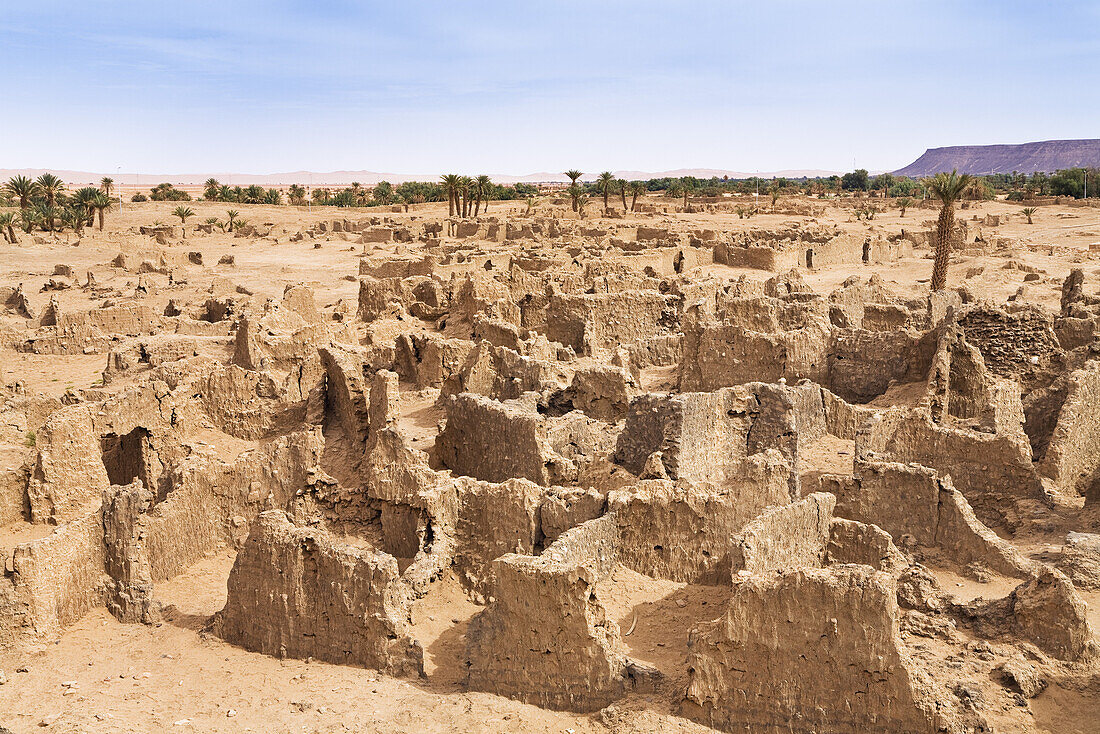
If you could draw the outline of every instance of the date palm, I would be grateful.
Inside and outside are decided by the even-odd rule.
[[[440,177],[443,191],[448,197],[448,206],[449,216],[454,218],[458,199],[460,177],[455,174],[447,174]]]
[[[43,200],[36,205],[34,209],[38,222],[44,231],[54,232],[57,218],[58,220],[62,213],[59,207],[54,204],[50,204]]]
[[[217,200],[224,202],[233,200],[233,189],[228,185],[220,185],[218,189]]]
[[[97,197],[103,195],[100,190],[90,186],[79,188],[75,191],[70,199],[71,205],[82,207],[85,213],[86,226],[91,226],[95,213],[95,209],[92,203]]]
[[[604,211],[608,208],[609,204],[608,200],[611,189],[614,182],[614,176],[610,171],[605,171],[600,173],[597,179],[597,188],[602,194],[604,205]]]
[[[289,187],[288,192],[288,196],[292,204],[296,205],[300,205],[304,202],[305,192],[304,188],[299,185],[295,184]]]
[[[934,239],[934,261],[931,285],[932,292],[944,289],[947,279],[951,245],[951,234],[954,227],[954,205],[970,186],[973,177],[967,174],[958,174],[956,169],[949,174],[941,172],[923,181],[931,197],[940,200],[941,209],[937,222]]]
[[[580,212],[580,203],[582,198],[584,198],[584,187],[578,183],[573,183],[568,187],[567,192],[571,198],[572,210],[576,212]]]
[[[204,198],[209,201],[217,201],[221,184],[216,178],[210,177],[204,184]]]
[[[1028,225],[1033,224],[1033,216],[1037,213],[1037,209],[1034,207],[1026,207],[1021,210],[1021,212],[1027,219]]]
[[[488,198],[492,191],[492,183],[489,176],[484,174],[478,176],[474,181],[475,201],[474,216],[477,217],[480,211],[483,199],[485,202],[485,208],[488,209]]]
[[[83,207],[77,206],[65,209],[62,217],[62,221],[64,225],[72,229],[78,238],[82,236],[84,227],[86,226],[86,213]]]
[[[564,173],[571,181],[570,187],[566,191],[572,192],[574,187],[578,186],[578,180],[583,174],[579,170],[571,169]],[[577,197],[571,194],[573,211],[577,211]]]
[[[4,230],[5,238],[12,244],[18,244],[14,229],[14,225],[16,218],[15,212],[8,212],[0,215],[0,230]]]
[[[186,219],[194,215],[194,211],[189,207],[181,206],[176,207],[173,211],[173,215],[181,219],[181,228],[184,238],[186,238]]]
[[[114,188],[114,180],[110,177],[102,177],[100,184],[100,189],[108,198],[112,195]]]
[[[39,224],[40,222],[39,216],[37,210],[33,208],[20,209],[20,223],[25,233],[31,233],[33,228]]]
[[[101,193],[91,202],[91,206],[95,209],[98,216],[98,227],[99,231],[103,231],[104,225],[105,213],[112,207],[112,200],[106,195]]]
[[[913,202],[910,197],[903,197],[897,200],[897,204],[900,209],[900,216],[904,218],[907,208],[911,207]]]
[[[616,184],[618,187],[621,195],[622,203],[624,208],[624,212],[628,211],[627,200],[626,196],[627,194],[628,183],[623,179],[617,179]]]
[[[28,177],[19,175],[11,177],[8,182],[3,185],[4,195],[18,200],[20,210],[27,210],[31,202],[39,193],[39,187],[38,182]]]
[[[688,206],[688,198],[693,188],[694,181],[689,177],[683,177],[681,184],[681,188],[683,196],[684,208],[686,210]]]
[[[227,224],[228,232],[233,233],[234,225],[237,220],[239,216],[239,212],[236,210],[227,210]]]
[[[646,187],[644,183],[640,181],[634,181],[630,183],[631,203],[631,211],[635,211],[636,209],[638,197],[646,192]]]
[[[461,215],[463,219],[469,216],[470,208],[470,197],[474,182],[469,176],[460,176],[461,211]]]
[[[37,182],[41,196],[47,205],[53,206],[57,204],[60,197],[65,188],[64,183],[56,176],[49,173],[44,173],[38,178]]]

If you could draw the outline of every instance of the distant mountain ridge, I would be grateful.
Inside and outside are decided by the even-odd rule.
[[[102,177],[109,176],[128,190],[135,187],[148,188],[162,182],[183,186],[201,186],[208,178],[215,178],[222,184],[237,186],[257,185],[270,187],[294,184],[321,186],[348,186],[354,181],[366,186],[372,186],[383,180],[396,184],[408,181],[437,181],[440,174],[406,174],[347,170],[323,172],[299,171],[265,174],[247,174],[222,172],[177,174],[135,173],[126,171],[98,173],[83,170],[29,169],[0,169],[0,182],[16,175],[36,177],[46,172],[55,174],[68,184],[97,184]],[[745,172],[717,169],[678,169],[658,172],[626,171],[615,171],[614,176],[628,180],[645,180],[657,178],[693,176],[701,179],[718,178],[742,179],[758,176],[765,178],[781,177],[792,178],[825,176],[834,175],[832,171],[810,170],[785,170],[769,172]],[[570,181],[563,173],[538,172],[524,175],[489,174],[493,181],[499,184],[530,183],[564,183]],[[599,172],[585,172],[581,181],[594,181]]]
[[[956,169],[961,173],[980,174],[1017,172],[1022,173],[1048,172],[1075,167],[1100,167],[1100,139],[1080,139],[1076,140],[1053,140],[1011,145],[953,146],[927,149],[916,161],[892,173],[912,177],[919,177],[933,175],[938,172]]]

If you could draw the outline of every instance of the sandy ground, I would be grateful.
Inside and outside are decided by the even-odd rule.
[[[686,675],[687,635],[694,622],[717,618],[729,590],[653,580],[621,569],[598,591],[623,632],[630,655],[661,670],[667,681],[658,693],[632,696],[592,716],[560,713],[462,689],[465,627],[480,607],[465,597],[455,578],[442,579],[413,609],[413,634],[424,643],[426,680],[395,680],[368,670],[297,660],[279,660],[233,647],[203,631],[211,616],[223,606],[233,553],[223,552],[194,565],[187,573],[156,587],[156,597],[168,607],[163,623],[153,626],[120,624],[104,610],[95,610],[38,653],[0,653],[0,668],[8,681],[0,686],[0,723],[17,732],[445,732],[710,732],[677,716],[668,703]],[[192,202],[195,223],[234,207],[250,222],[274,225],[282,241],[193,234],[167,250],[201,252],[206,266],[183,282],[158,275],[145,276],[154,286],[146,301],[158,312],[172,299],[187,303],[201,302],[226,279],[262,297],[279,297],[287,284],[303,282],[313,287],[321,308],[354,307],[358,286],[354,276],[364,248],[330,233],[315,241],[285,242],[286,237],[317,221],[372,216],[405,220],[446,215],[446,204],[418,205],[405,215],[380,211],[254,206]],[[1044,206],[1028,226],[1014,203],[987,202],[957,212],[961,219],[1009,213],[1008,224],[983,230],[987,237],[1017,237],[1021,244],[1008,253],[956,256],[949,281],[1001,302],[1025,285],[1024,299],[1056,309],[1062,280],[1072,267],[1082,267],[1090,277],[1100,274],[1100,219],[1100,208]],[[174,203],[125,204],[122,212],[109,212],[107,231],[89,231],[79,243],[71,236],[20,235],[20,245],[0,244],[0,285],[23,284],[37,310],[56,295],[65,310],[81,311],[133,293],[139,276],[107,265],[120,252],[152,252],[157,248],[130,228],[160,222],[171,223]],[[22,382],[28,391],[58,397],[68,391],[100,386],[105,354],[33,355],[0,346],[0,383]],[[1037,731],[1094,733],[1100,720],[1100,693],[1053,687],[1032,702]],[[926,292],[932,264],[922,253],[896,263],[826,267],[802,274],[815,289],[826,293],[849,277],[879,274],[890,288],[915,295]],[[903,228],[925,229],[936,212],[926,209],[882,212],[871,223],[854,221],[849,208],[828,206],[815,222],[854,232],[895,233]],[[414,392],[403,389],[400,426],[422,450],[429,450],[440,416],[433,391]],[[852,442],[825,438],[806,447],[802,476],[852,471]],[[734,214],[674,215],[698,227],[738,231],[811,223],[807,217],[764,213],[743,221]],[[1013,584],[1002,578],[983,584],[940,569],[942,586],[961,599],[1004,596]],[[72,265],[81,283],[90,269],[101,286],[119,295],[91,297],[80,289],[43,291],[58,264]],[[0,529],[0,546],[8,564],[13,545],[48,533],[54,528],[18,523]],[[194,438],[230,459],[253,445],[214,431]],[[642,375],[642,387],[655,391],[675,389],[676,368],[651,368]],[[911,403],[921,392],[912,385],[898,385],[873,404],[877,407]],[[771,273],[709,265],[698,273],[764,280]],[[24,447],[21,433],[0,448],[1,468],[17,465]],[[0,317],[0,337],[25,338],[28,322],[14,316]],[[1095,629],[1100,630],[1100,593],[1084,594]],[[524,204],[493,203],[489,215],[517,214]],[[628,217],[614,222],[658,224],[670,216]],[[408,246],[393,244],[369,249],[369,253],[398,253]],[[235,265],[215,265],[225,254],[234,256]],[[1005,269],[1010,260],[1025,267]],[[1024,282],[1029,270],[1039,278]]]

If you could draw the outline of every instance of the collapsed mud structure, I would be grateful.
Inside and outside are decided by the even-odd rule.
[[[258,654],[374,669],[389,676],[431,681],[445,652],[418,627],[418,609],[457,589],[474,611],[443,625],[463,642],[451,646],[459,689],[491,693],[550,709],[621,717],[631,701],[659,701],[673,715],[725,732],[967,732],[1035,729],[1030,703],[1047,688],[1096,692],[1100,664],[1091,610],[1100,598],[1100,395],[1097,330],[1099,301],[1078,269],[1066,279],[1059,311],[979,298],[966,287],[921,296],[891,288],[879,275],[855,275],[823,292],[803,276],[827,265],[896,262],[924,244],[917,235],[855,234],[822,224],[731,232],[683,225],[519,216],[476,220],[418,218],[316,221],[284,241],[352,243],[358,297],[326,303],[302,283],[266,299],[207,269],[201,253],[181,258],[162,231],[151,233],[161,250],[122,251],[104,268],[140,276],[135,292],[108,294],[102,275],[64,281],[65,288],[109,301],[89,310],[52,296],[41,313],[21,287],[5,295],[11,347],[28,355],[99,355],[102,384],[52,398],[13,383],[2,388],[6,462],[0,472],[0,518],[5,528],[5,573],[0,585],[0,646],[12,651],[44,644],[97,607],[126,623],[154,625],[174,612],[157,591],[220,548],[236,553],[222,610],[202,623],[212,635]],[[200,295],[155,286],[190,279],[205,283]],[[242,237],[279,239],[278,233],[249,229]]]

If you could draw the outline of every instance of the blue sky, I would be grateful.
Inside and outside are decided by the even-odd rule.
[[[1100,136],[1100,2],[936,2],[768,0],[661,1],[359,2],[222,0],[63,2],[47,0],[4,8],[0,47],[5,113],[0,124],[0,168],[39,167],[101,171],[198,172],[362,169],[410,173],[523,173],[542,171],[703,167],[748,170],[900,168],[928,147]]]

